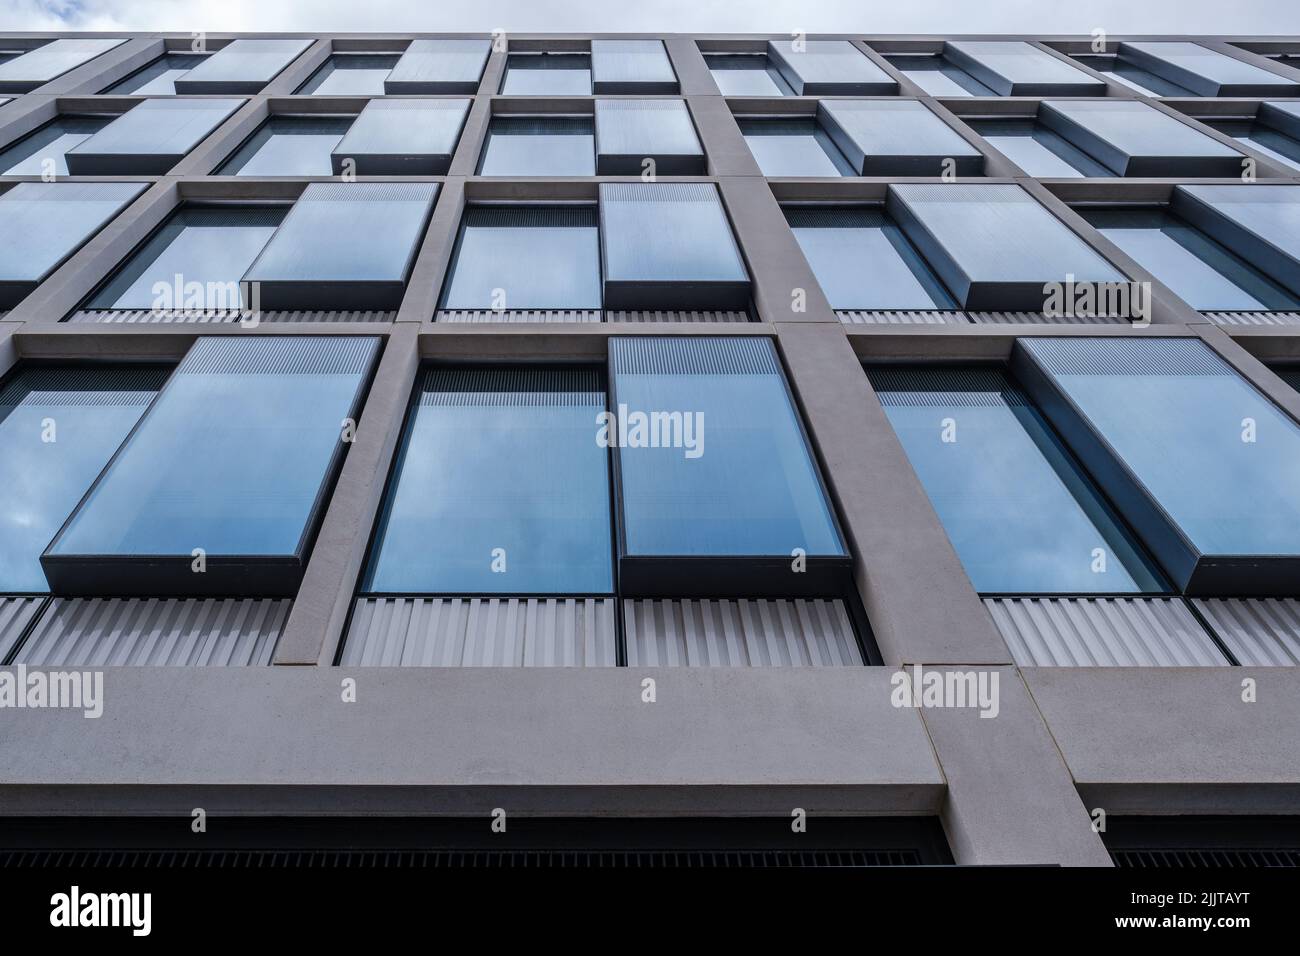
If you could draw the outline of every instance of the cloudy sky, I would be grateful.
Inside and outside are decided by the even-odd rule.
[[[440,31],[589,32],[655,30],[677,32],[931,32],[1089,33],[1096,27],[1111,33],[1171,32],[1188,33],[1300,33],[1299,0],[980,0],[715,0],[301,0],[0,0],[0,30],[271,31]]]

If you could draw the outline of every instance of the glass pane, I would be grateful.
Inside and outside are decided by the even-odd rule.
[[[588,96],[592,93],[590,58],[588,54],[512,54],[508,56],[506,72],[501,90],[501,94],[518,95]]]
[[[414,39],[393,68],[385,82],[385,90],[389,93],[421,93],[476,92],[490,51],[490,41],[485,39]]]
[[[915,249],[882,208],[787,208],[785,215],[804,254],[834,309],[952,309],[955,304]]]
[[[396,53],[382,54],[336,54],[331,56],[297,92],[301,94],[347,96],[381,96],[385,94],[384,83],[401,56]]]
[[[136,72],[105,91],[106,94],[129,95],[172,95],[176,94],[175,81],[208,58],[206,54],[168,53],[156,59],[143,69]]]
[[[902,99],[822,100],[818,107],[818,121],[846,158],[856,174],[871,176],[904,175],[941,175],[951,163],[955,175],[979,175],[983,170],[983,155],[920,101]]]
[[[67,38],[55,40],[33,49],[0,64],[0,92],[25,92],[59,76],[126,42],[120,38]]]
[[[0,195],[0,296],[5,296],[3,285],[7,283],[31,284],[46,276],[124,208],[145,187],[136,183],[28,183],[19,184]]]
[[[725,54],[711,54],[704,57],[722,96],[774,96],[793,95],[793,91],[775,68],[770,65],[766,55],[743,54],[737,55]]]
[[[922,54],[918,55],[890,55],[885,58],[929,95],[946,97],[989,96],[996,95],[993,91],[947,59],[938,54]]]
[[[595,104],[595,128],[598,170],[601,175],[642,175],[645,171],[644,160],[649,157],[655,161],[657,173],[663,175],[703,174],[705,170],[703,150],[684,100],[675,99],[598,99]]]
[[[179,210],[139,249],[116,275],[95,294],[87,307],[94,309],[241,309],[240,280],[284,217],[285,207],[262,207],[190,207]]]
[[[1162,590],[1161,584],[1120,522],[1027,397],[999,369],[987,367],[911,366],[869,368],[871,382],[975,589],[985,593],[1122,593]]]
[[[1189,90],[1138,67],[1113,55],[1081,55],[1073,57],[1079,62],[1145,95],[1187,97],[1196,95]]]
[[[592,40],[591,55],[593,90],[598,93],[676,92],[677,80],[662,42],[656,39],[641,40]]]
[[[272,117],[219,169],[219,175],[266,176],[332,176],[331,153],[353,122],[352,117]]]
[[[74,175],[106,175],[137,172],[161,174],[168,170],[244,104],[244,100],[229,98],[175,98],[144,100],[122,114],[82,143],[69,150],[66,157],[70,169]]]
[[[1214,120],[1204,119],[1200,121],[1232,137],[1248,147],[1294,169],[1300,169],[1300,142],[1282,133],[1250,120]]]
[[[601,301],[599,244],[596,209],[589,206],[471,206],[467,208],[442,307],[449,309],[600,309]]]
[[[1280,310],[1296,308],[1298,303],[1282,289],[1225,248],[1185,221],[1160,209],[1084,209],[1079,212],[1101,232],[1194,308],[1204,310]]]
[[[365,106],[335,150],[332,160],[336,173],[342,174],[344,159],[352,158],[357,173],[365,175],[441,175],[446,173],[469,110],[469,99],[407,99],[389,98],[371,100]]]
[[[793,407],[772,342],[765,338],[614,338],[609,343],[614,392],[614,414],[606,438],[618,448],[626,554],[633,556],[788,556],[798,547],[812,557],[846,554]]]
[[[497,117],[491,121],[478,174],[487,176],[595,176],[594,136],[592,119],[585,117]]]
[[[0,547],[0,592],[44,592],[48,586],[38,558],[134,425],[167,377],[169,369],[158,366],[44,366],[22,369],[0,388]]]
[[[1004,155],[1031,176],[1043,178],[1111,177],[1115,174],[1057,134],[1034,120],[968,120],[968,124]]]
[[[188,560],[194,548],[203,548],[208,558],[224,556],[292,556],[302,552],[307,526],[340,452],[343,420],[355,415],[357,400],[379,346],[376,337],[273,336],[242,338],[200,336],[131,437],[48,550],[52,556],[179,556]]]
[[[564,368],[439,368],[426,371],[417,392],[394,479],[375,540],[372,562],[363,589],[372,592],[467,594],[602,594],[612,592],[608,452],[594,441],[597,417],[605,408],[605,393],[599,370]]]
[[[175,81],[177,92],[186,93],[237,92],[257,92],[311,45],[312,40],[301,38],[253,39],[236,39],[209,56],[206,60]]]
[[[1255,184],[1176,186],[1171,202],[1171,209],[1217,240],[1294,294],[1300,297],[1300,188],[1290,185]]]
[[[1041,121],[1090,151],[1118,174],[1139,176],[1174,175],[1234,176],[1241,172],[1241,154],[1207,135],[1145,103],[1115,99],[1086,101],[1058,100],[1043,101],[1040,105]]]
[[[1210,555],[1300,555],[1300,428],[1196,338],[1021,339],[1018,346],[1028,351],[1200,553]],[[1256,441],[1243,441],[1243,419],[1253,420]]]
[[[856,172],[815,119],[798,119],[784,120],[739,118],[738,124],[763,175],[769,177],[792,176],[854,176]]]
[[[1300,87],[1295,82],[1246,62],[1191,42],[1179,41],[1143,41],[1120,43],[1119,57],[1189,87],[1194,94],[1205,96],[1251,95],[1252,91],[1260,94],[1283,93]]]
[[[18,176],[40,176],[49,171],[61,176],[69,175],[65,154],[71,148],[83,142],[114,119],[116,114],[80,115],[61,116],[20,140],[0,154],[0,174]],[[47,165],[47,161],[52,161],[52,167]]]
[[[1025,41],[948,40],[944,44],[944,54],[999,95],[1104,95],[1106,85],[1071,64]]]
[[[794,40],[769,40],[768,55],[794,91],[800,95],[875,94],[887,95],[897,92],[897,83],[848,40],[804,40],[796,50]]]

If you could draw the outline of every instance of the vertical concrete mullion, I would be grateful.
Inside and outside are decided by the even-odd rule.
[[[412,322],[418,323],[433,320],[465,205],[465,179],[460,177],[451,177],[442,182],[432,218],[416,258],[397,317],[397,323]]]
[[[314,74],[317,69],[326,62],[332,51],[332,44],[331,40],[317,39],[308,46],[306,50],[292,61],[264,87],[258,96],[288,95],[293,93]]]
[[[389,334],[352,443],[331,497],[299,589],[272,659],[275,665],[327,665],[331,663],[351,607],[355,586],[366,552],[371,529],[382,500],[390,462],[400,438],[403,419],[418,367],[418,325],[395,324]]]

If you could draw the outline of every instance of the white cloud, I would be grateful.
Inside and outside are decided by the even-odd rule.
[[[613,32],[617,31],[726,32],[995,33],[1088,33],[1099,26],[1111,33],[1212,33],[1239,34],[1300,32],[1300,5],[1293,0],[1079,0],[908,0],[883,3],[866,0],[541,0],[437,0],[423,5],[411,0],[0,0],[0,30],[264,31],[485,32],[499,27],[514,32]]]

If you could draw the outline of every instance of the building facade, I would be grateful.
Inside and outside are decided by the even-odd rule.
[[[778,860],[1085,865],[1300,861],[1300,305],[1300,37],[80,35],[0,35],[0,686],[0,832],[10,862],[58,849],[165,847],[183,854],[297,841],[312,852],[359,833],[376,848],[773,853]]]

